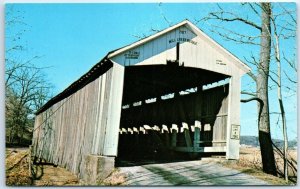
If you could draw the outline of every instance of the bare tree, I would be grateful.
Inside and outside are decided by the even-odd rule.
[[[282,74],[280,53],[280,44],[279,46],[280,37],[282,37],[286,39],[291,37],[295,37],[296,32],[295,28],[294,30],[296,24],[296,20],[290,12],[286,10],[284,6],[280,6],[283,8],[284,12],[276,15],[272,14],[271,18],[274,34],[273,46],[275,54],[275,60],[277,64],[277,82],[275,82],[277,86],[277,91],[278,99],[280,110],[282,124],[284,143],[283,155],[284,163],[284,177],[287,182],[288,180],[288,148],[288,140],[287,131],[286,118],[285,111],[282,94]],[[279,26],[280,30],[279,32],[276,25],[280,25],[276,23],[277,19],[277,18],[282,15],[286,15],[290,16],[291,20],[291,22],[287,21],[285,26]],[[296,66],[289,61],[287,61],[290,66],[297,72]],[[287,78],[292,82],[296,83],[297,82],[293,80],[286,74]],[[287,29],[290,33],[288,35],[284,35],[283,32],[286,31]],[[287,26],[295,26],[291,28],[287,28]],[[271,31],[270,34],[271,36]]]
[[[261,116],[258,121],[259,127],[259,138],[263,167],[264,172],[274,175],[277,175],[277,172],[275,164],[274,152],[273,152],[271,136],[270,129],[269,104],[268,93],[268,88],[269,68],[270,64],[271,44],[271,37],[269,33],[271,31],[270,18],[272,12],[270,3],[261,3],[260,7],[262,8],[261,15],[261,23],[260,54],[260,60],[259,64],[257,77],[256,81],[257,93],[257,97],[263,100],[264,104],[264,108],[263,108]]]
[[[252,71],[248,74],[253,80],[256,84],[256,93],[252,94],[251,95],[261,100],[263,105],[258,119],[259,135],[259,139],[264,172],[271,174],[276,175],[276,170],[274,154],[273,152],[270,131],[269,104],[268,99],[268,80],[270,59],[271,45],[271,38],[269,34],[270,28],[270,21],[271,9],[269,3],[263,3],[259,4],[249,4],[250,9],[258,16],[261,18],[261,24],[256,23],[240,15],[236,14],[231,11],[226,11],[218,4],[218,11],[209,13],[209,15],[203,19],[204,21],[215,20],[223,22],[238,22],[252,28],[257,31],[257,36],[251,36],[247,33],[242,35],[242,32],[237,32],[231,29],[217,25],[214,25],[211,31],[218,34],[222,37],[227,40],[233,41],[240,44],[255,45],[260,45],[260,58],[259,62],[252,56],[257,67],[257,72],[256,76]],[[258,111],[261,107],[258,102]]]
[[[10,131],[9,138],[9,142],[12,143],[17,136],[18,140],[18,144],[22,142],[23,135],[28,126],[29,121],[33,118],[34,112],[40,108],[50,96],[51,85],[46,81],[41,69],[32,65],[18,68],[11,76],[9,80],[7,80],[6,91],[6,111],[7,127]]]
[[[22,21],[22,17],[18,16],[18,12],[12,8],[6,12],[6,33],[5,40],[6,38],[5,61],[6,66],[5,73],[5,81],[6,99],[5,103],[6,113],[6,125],[7,141],[10,143],[22,143],[23,136],[25,132],[29,132],[33,126],[33,122],[34,112],[44,104],[46,100],[50,98],[50,93],[52,86],[47,80],[43,72],[45,68],[39,67],[34,64],[34,60],[41,58],[38,56],[34,56],[29,59],[23,58],[22,54],[26,49],[26,45],[23,44],[22,40],[22,36],[26,29],[17,27],[21,25],[27,25]],[[19,28],[14,30],[15,27]]]
[[[286,181],[288,181],[288,176],[287,157],[288,141],[286,129],[286,118],[285,113],[283,100],[282,96],[281,79],[281,65],[279,47],[279,38],[278,36],[274,18],[273,17],[274,30],[274,34],[275,40],[274,45],[276,58],[278,73],[277,88],[278,86],[278,98],[280,110],[282,118],[282,122],[284,141],[284,153],[283,151],[284,159],[284,176]]]
[[[197,22],[204,21],[219,21],[219,24],[211,24],[211,31],[222,37],[223,39],[244,45],[252,46],[255,48],[259,47],[259,61],[254,54],[250,53],[250,59],[244,57],[247,63],[249,63],[257,69],[247,74],[251,77],[256,85],[256,91],[254,92],[243,91],[243,93],[262,100],[263,104],[263,108],[259,112],[261,103],[258,103],[258,108],[259,116],[258,120],[259,134],[259,138],[263,167],[264,172],[271,174],[276,175],[276,169],[270,131],[270,117],[268,97],[270,90],[277,86],[278,90],[278,99],[280,106],[280,114],[282,118],[283,131],[285,140],[285,148],[287,151],[287,145],[286,122],[283,100],[281,91],[283,86],[281,80],[281,67],[279,47],[279,35],[284,39],[295,37],[296,20],[293,14],[296,12],[286,9],[283,5],[279,5],[282,11],[276,14],[272,13],[273,8],[271,3],[242,3],[241,7],[246,9],[245,13],[241,14],[235,13],[235,10],[226,11],[219,5],[217,6],[218,10],[214,12],[209,13],[209,15],[201,20],[197,20]],[[252,32],[246,30],[242,31],[241,30],[237,31],[230,27],[222,25],[222,23],[240,23],[248,27]],[[277,64],[277,72],[270,69],[270,63],[273,56],[272,53],[272,45],[273,45],[275,61]],[[287,16],[291,22],[281,22],[285,24],[275,23],[275,19],[282,16]],[[295,63],[284,56],[284,59],[296,73],[297,71]],[[289,81],[295,84],[297,81],[284,72]],[[275,85],[270,85],[268,81],[269,77]],[[251,20],[246,13],[251,13],[252,15]],[[293,87],[285,86],[288,90],[292,90]],[[277,28],[281,28],[279,34]],[[274,32],[274,36],[272,39],[272,32]],[[287,175],[287,168],[284,169]],[[260,20],[260,25],[258,20]]]

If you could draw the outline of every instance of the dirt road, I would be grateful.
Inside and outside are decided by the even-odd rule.
[[[158,164],[151,164],[139,166],[125,167],[120,167],[120,173],[126,175],[125,185],[145,185],[143,186],[152,185],[160,186],[169,185],[199,185],[197,186],[204,185],[270,185],[266,182],[258,179],[254,177],[240,172],[232,169],[226,168],[215,162],[207,161],[201,160],[203,161],[191,161],[170,163]]]
[[[114,173],[99,185],[126,185],[133,186],[138,185],[163,186],[186,185],[204,186],[207,185],[294,185],[294,183],[286,183],[283,179],[265,174],[256,168],[251,168],[244,162],[253,163],[253,161],[245,161],[247,153],[243,152],[241,155],[240,162],[231,162],[224,161],[218,158],[204,158],[201,160],[167,163],[169,162],[159,163],[156,161],[142,161],[132,162],[120,161],[121,163],[117,165],[117,169],[113,172]],[[48,164],[37,166],[35,170],[38,178],[33,180],[29,172],[28,155],[28,149],[6,149],[6,184],[10,186],[33,186],[59,186],[72,185],[77,186],[82,184],[77,177],[65,169]],[[253,152],[248,154],[253,156]]]

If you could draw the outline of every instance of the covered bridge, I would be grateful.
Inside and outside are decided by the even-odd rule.
[[[33,155],[55,164],[65,167],[82,178],[98,173],[100,163],[103,171],[108,170],[104,167],[113,165],[115,157],[124,156],[138,156],[142,158],[157,154],[168,157],[174,153],[188,154],[192,157],[205,153],[224,153],[227,159],[239,159],[240,105],[241,76],[250,71],[250,68],[187,20],[175,25],[129,45],[108,53],[105,57],[84,75],[59,94],[46,103],[36,114],[32,151]]]

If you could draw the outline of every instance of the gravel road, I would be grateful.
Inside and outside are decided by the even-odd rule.
[[[223,167],[223,166],[215,162],[207,161],[184,161],[186,162],[181,162],[158,164],[151,164],[138,166],[126,167],[120,167],[120,173],[125,174],[127,178],[124,184],[129,185],[157,186],[176,185],[197,185],[195,186],[206,185],[270,185],[266,182],[258,179],[252,176],[239,172],[239,171]]]

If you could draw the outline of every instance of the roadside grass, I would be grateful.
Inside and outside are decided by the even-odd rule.
[[[226,167],[240,171],[242,173],[244,173],[253,176],[257,178],[265,181],[273,185],[294,185],[296,184],[290,181],[286,182],[283,178],[281,178],[271,175],[264,173],[262,170],[255,168],[243,166],[241,166],[238,162],[234,163],[229,163],[224,161],[221,164]]]
[[[36,173],[39,178],[33,178],[29,166],[29,148],[23,149],[16,149],[10,148],[6,150],[6,161],[5,159],[6,167],[6,185],[9,186],[79,186],[77,177],[68,171],[63,168],[52,165],[34,165],[31,170]]]
[[[6,150],[6,177],[6,185],[9,186],[31,186],[33,182],[32,178],[29,172],[29,165],[28,154],[29,154],[28,150],[17,151],[15,150]]]
[[[283,177],[277,176],[278,177],[268,174],[264,173],[262,170],[262,165],[260,152],[258,148],[252,148],[254,147],[248,148],[242,147],[240,150],[240,156],[239,160],[235,161],[224,161],[220,162],[223,166],[241,171],[243,173],[248,174],[257,178],[268,182],[273,185],[296,185],[297,181],[297,173],[294,173],[290,171],[289,174],[290,179],[289,181],[285,181]],[[275,154],[275,158],[277,166],[278,171],[280,172],[283,166],[282,167],[283,162],[281,157],[280,159],[277,154]],[[291,157],[296,159],[298,159],[295,157]]]

